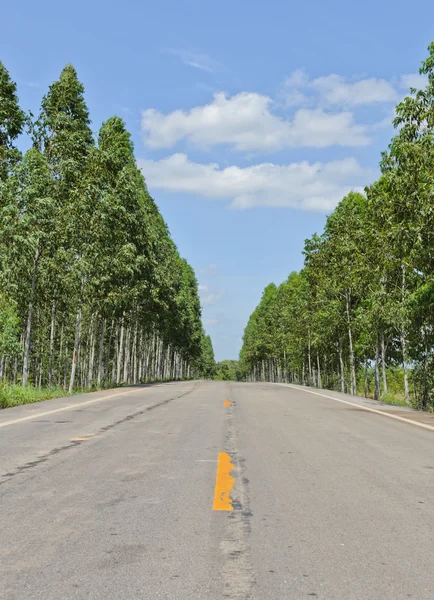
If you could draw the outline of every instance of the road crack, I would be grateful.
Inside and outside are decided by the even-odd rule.
[[[224,538],[221,542],[220,548],[223,559],[222,574],[224,586],[222,597],[231,599],[248,600],[252,598],[252,592],[255,582],[251,558],[250,539],[252,514],[250,510],[249,495],[249,481],[246,475],[246,468],[245,459],[241,457],[238,448],[238,434],[233,403],[226,411],[226,423],[227,431],[225,441],[225,449],[231,457],[234,467],[232,473],[236,479],[231,495],[233,510],[227,516],[227,523]]]
[[[34,468],[41,464],[46,462],[53,457],[89,441],[86,439],[74,439],[69,443],[51,450],[45,454],[40,456],[36,459],[15,467],[15,470],[4,473],[0,481],[0,485],[5,484],[17,475],[24,473],[30,469]],[[91,439],[107,432],[122,424],[133,420],[138,417],[143,415],[155,409],[168,404],[173,401],[181,398],[189,394],[194,391],[196,384],[190,390],[181,394],[164,400],[144,408],[105,426],[102,427],[88,439]]]

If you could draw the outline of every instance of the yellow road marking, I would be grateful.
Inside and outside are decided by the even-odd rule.
[[[137,393],[137,389],[126,392],[113,394],[99,398],[79,403],[72,404],[53,410],[35,413],[31,415],[24,417],[19,418],[0,423],[0,428],[10,425],[35,419],[39,418],[43,416],[54,414],[59,412],[71,410],[78,407],[82,406],[86,406],[95,403],[114,398],[134,393]]]
[[[336,398],[325,394],[302,388],[297,387],[290,384],[276,384],[286,387],[302,391],[316,395],[355,407],[375,414],[381,415],[420,427],[429,430],[434,431],[434,426],[427,424],[419,422],[384,411],[364,406],[363,405]]]
[[[220,511],[233,511],[232,502],[230,496],[235,480],[230,474],[234,467],[231,461],[231,457],[225,451],[218,454],[218,460],[215,491],[214,497],[213,510]]]
[[[226,407],[230,406],[231,404],[232,403],[228,400],[225,400],[224,405]]]

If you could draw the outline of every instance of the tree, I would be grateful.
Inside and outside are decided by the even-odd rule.
[[[0,181],[5,180],[12,168],[20,161],[20,153],[15,144],[16,140],[23,130],[25,124],[26,118],[24,113],[19,106],[16,85],[11,79],[9,73],[2,62],[0,60]]]

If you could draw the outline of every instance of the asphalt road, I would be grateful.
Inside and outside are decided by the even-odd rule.
[[[171,600],[264,599],[389,600],[434,599],[434,431],[365,410],[373,405],[358,399],[352,405],[348,396],[310,392],[280,385],[212,382],[187,382],[100,392],[0,411],[0,598],[10,600],[109,600],[160,599]],[[233,510],[213,510],[217,496]],[[231,473],[223,473],[222,453],[227,453]],[[412,419],[412,412],[396,411],[400,415]]]

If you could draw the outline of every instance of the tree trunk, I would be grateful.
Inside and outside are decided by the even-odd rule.
[[[408,405],[410,404],[409,399],[409,394],[408,371],[407,364],[406,341],[406,335],[405,331],[401,331],[400,339],[401,343],[402,359],[403,363],[404,381],[404,396],[406,404]]]
[[[377,402],[380,398],[380,375],[379,366],[380,354],[380,350],[379,345],[380,347],[378,336],[376,340],[375,357],[375,378],[374,397]]]
[[[102,319],[101,327],[101,331],[99,348],[98,361],[97,387],[100,387],[102,379],[103,367],[103,351],[104,347],[105,325],[105,318]]]
[[[62,324],[60,334],[60,342],[59,353],[58,366],[57,385],[60,386],[61,382],[62,366],[62,362],[63,342],[63,322]]]
[[[368,396],[369,389],[368,388],[368,359],[365,360],[364,379],[364,397],[367,398]]]
[[[65,346],[65,356],[64,363],[63,382],[63,387],[66,391],[66,386],[68,367],[68,335],[66,335]]]
[[[346,304],[347,324],[348,330],[349,348],[350,370],[350,394],[355,396],[356,392],[356,382],[355,361],[353,345],[351,326],[350,313],[350,291],[351,290],[347,289],[346,294]]]
[[[344,366],[342,352],[342,340],[343,339],[339,338],[338,349],[339,356],[340,372],[340,391],[345,394],[345,379]]]
[[[120,382],[121,372],[121,368],[123,352],[124,329],[123,319],[122,320],[122,321],[120,333],[120,337],[118,350],[117,363],[117,368],[116,383],[119,384]]]
[[[29,364],[30,348],[32,324],[34,300],[34,295],[36,283],[37,270],[39,258],[39,248],[37,248],[34,256],[32,278],[31,283],[30,296],[28,308],[28,314],[25,338],[23,362],[22,381],[23,388],[27,385],[29,374]]]
[[[311,355],[311,350],[310,333],[310,329],[308,329],[308,385],[311,386],[312,384],[312,374]]]
[[[68,391],[71,394],[74,388],[77,362],[77,356],[79,351],[80,343],[81,321],[81,302],[76,314],[75,332],[74,341],[74,345],[72,357],[71,373]]]
[[[320,360],[318,352],[317,354],[317,384],[318,388],[322,388],[321,374],[320,365]]]
[[[409,390],[408,377],[407,360],[406,343],[405,318],[404,309],[405,311],[405,302],[406,282],[405,265],[402,265],[402,284],[401,288],[402,316],[402,325],[400,337],[403,362],[404,380],[404,395],[406,404],[409,405]]]
[[[90,347],[88,359],[88,368],[87,383],[87,387],[91,388],[93,384],[93,380],[94,362],[95,353],[96,335],[97,331],[95,331],[93,325],[94,319],[94,315],[91,316],[90,333]],[[97,330],[97,326],[96,329]]]
[[[56,310],[55,301],[53,301],[52,310],[51,323],[50,336],[49,357],[48,380],[48,384],[49,388],[52,384],[53,370],[53,359],[54,347],[55,325],[55,320]]]
[[[381,355],[382,371],[383,389],[383,393],[385,396],[388,392],[387,383],[386,364],[385,353],[386,355],[385,348],[385,337],[383,332],[381,335]]]

